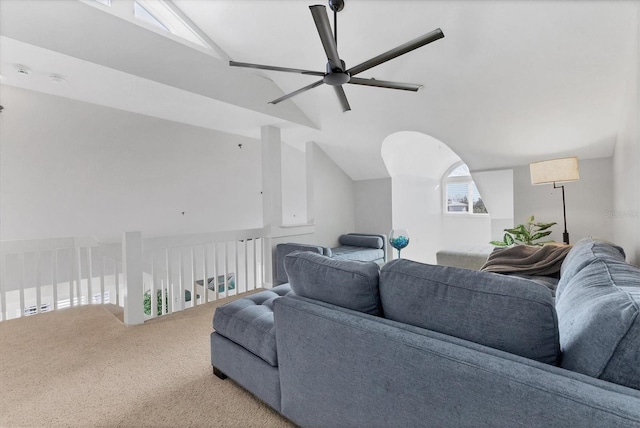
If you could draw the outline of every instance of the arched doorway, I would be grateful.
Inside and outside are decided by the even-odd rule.
[[[446,212],[445,194],[442,187],[443,179],[452,166],[460,164],[463,160],[443,142],[423,133],[408,131],[402,131],[390,135],[382,142],[381,155],[392,181],[392,228],[408,228],[410,236],[410,245],[402,251],[402,257],[425,263],[436,263],[436,252],[457,243],[488,242],[491,234],[491,221],[489,216],[456,215]]]

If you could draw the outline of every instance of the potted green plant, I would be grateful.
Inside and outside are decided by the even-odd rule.
[[[553,240],[539,241],[541,239],[551,234],[550,227],[558,223],[555,222],[547,223],[535,222],[535,218],[532,214],[527,220],[526,224],[522,224],[510,229],[504,229],[505,233],[502,241],[491,241],[490,244],[501,247],[516,245],[532,245],[541,246],[545,244],[554,242]]]

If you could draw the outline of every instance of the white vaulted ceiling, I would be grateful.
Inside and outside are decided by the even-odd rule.
[[[0,0],[0,70],[5,84],[251,137],[258,137],[260,126],[270,124],[281,127],[284,141],[297,146],[313,140],[355,180],[387,176],[380,150],[386,136],[401,131],[418,131],[435,138],[452,148],[474,171],[526,164],[544,157],[572,155],[584,158],[611,156],[624,104],[625,89],[634,76],[630,72],[636,54],[639,1],[378,1],[346,0],[345,8],[338,16],[338,51],[348,68],[438,27],[446,37],[363,73],[359,77],[423,84],[423,89],[416,93],[350,85],[344,87],[353,111],[343,113],[331,88],[323,85],[275,106],[267,102],[310,83],[318,78],[295,74],[231,68],[217,55],[164,36],[160,32],[104,12],[101,7],[75,0]],[[173,4],[217,44],[226,56],[237,61],[323,71],[326,61],[308,6],[324,1],[232,1],[174,0]],[[47,80],[50,73],[64,74],[68,81],[65,85],[53,85]],[[15,64],[27,64],[33,71],[27,78],[16,74]]]

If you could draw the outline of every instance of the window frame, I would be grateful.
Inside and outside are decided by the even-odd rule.
[[[481,201],[483,199],[470,173],[468,175],[450,176],[453,171],[463,165],[466,167],[466,165],[463,161],[459,161],[446,170],[441,181],[443,208],[443,214],[453,216],[487,216],[491,214],[488,211],[483,213],[477,213],[473,212],[473,203],[474,187]],[[468,203],[466,211],[449,211],[448,194],[448,185],[456,183],[460,184],[465,183],[467,184],[467,199]]]

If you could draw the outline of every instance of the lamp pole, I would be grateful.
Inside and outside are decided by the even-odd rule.
[[[558,186],[557,187],[556,182],[554,182],[553,185],[554,188],[561,188],[562,190],[562,199],[563,211],[564,227],[563,238],[563,242],[568,245],[569,243],[569,235],[567,231],[566,222],[566,213],[565,200],[564,185]]]

